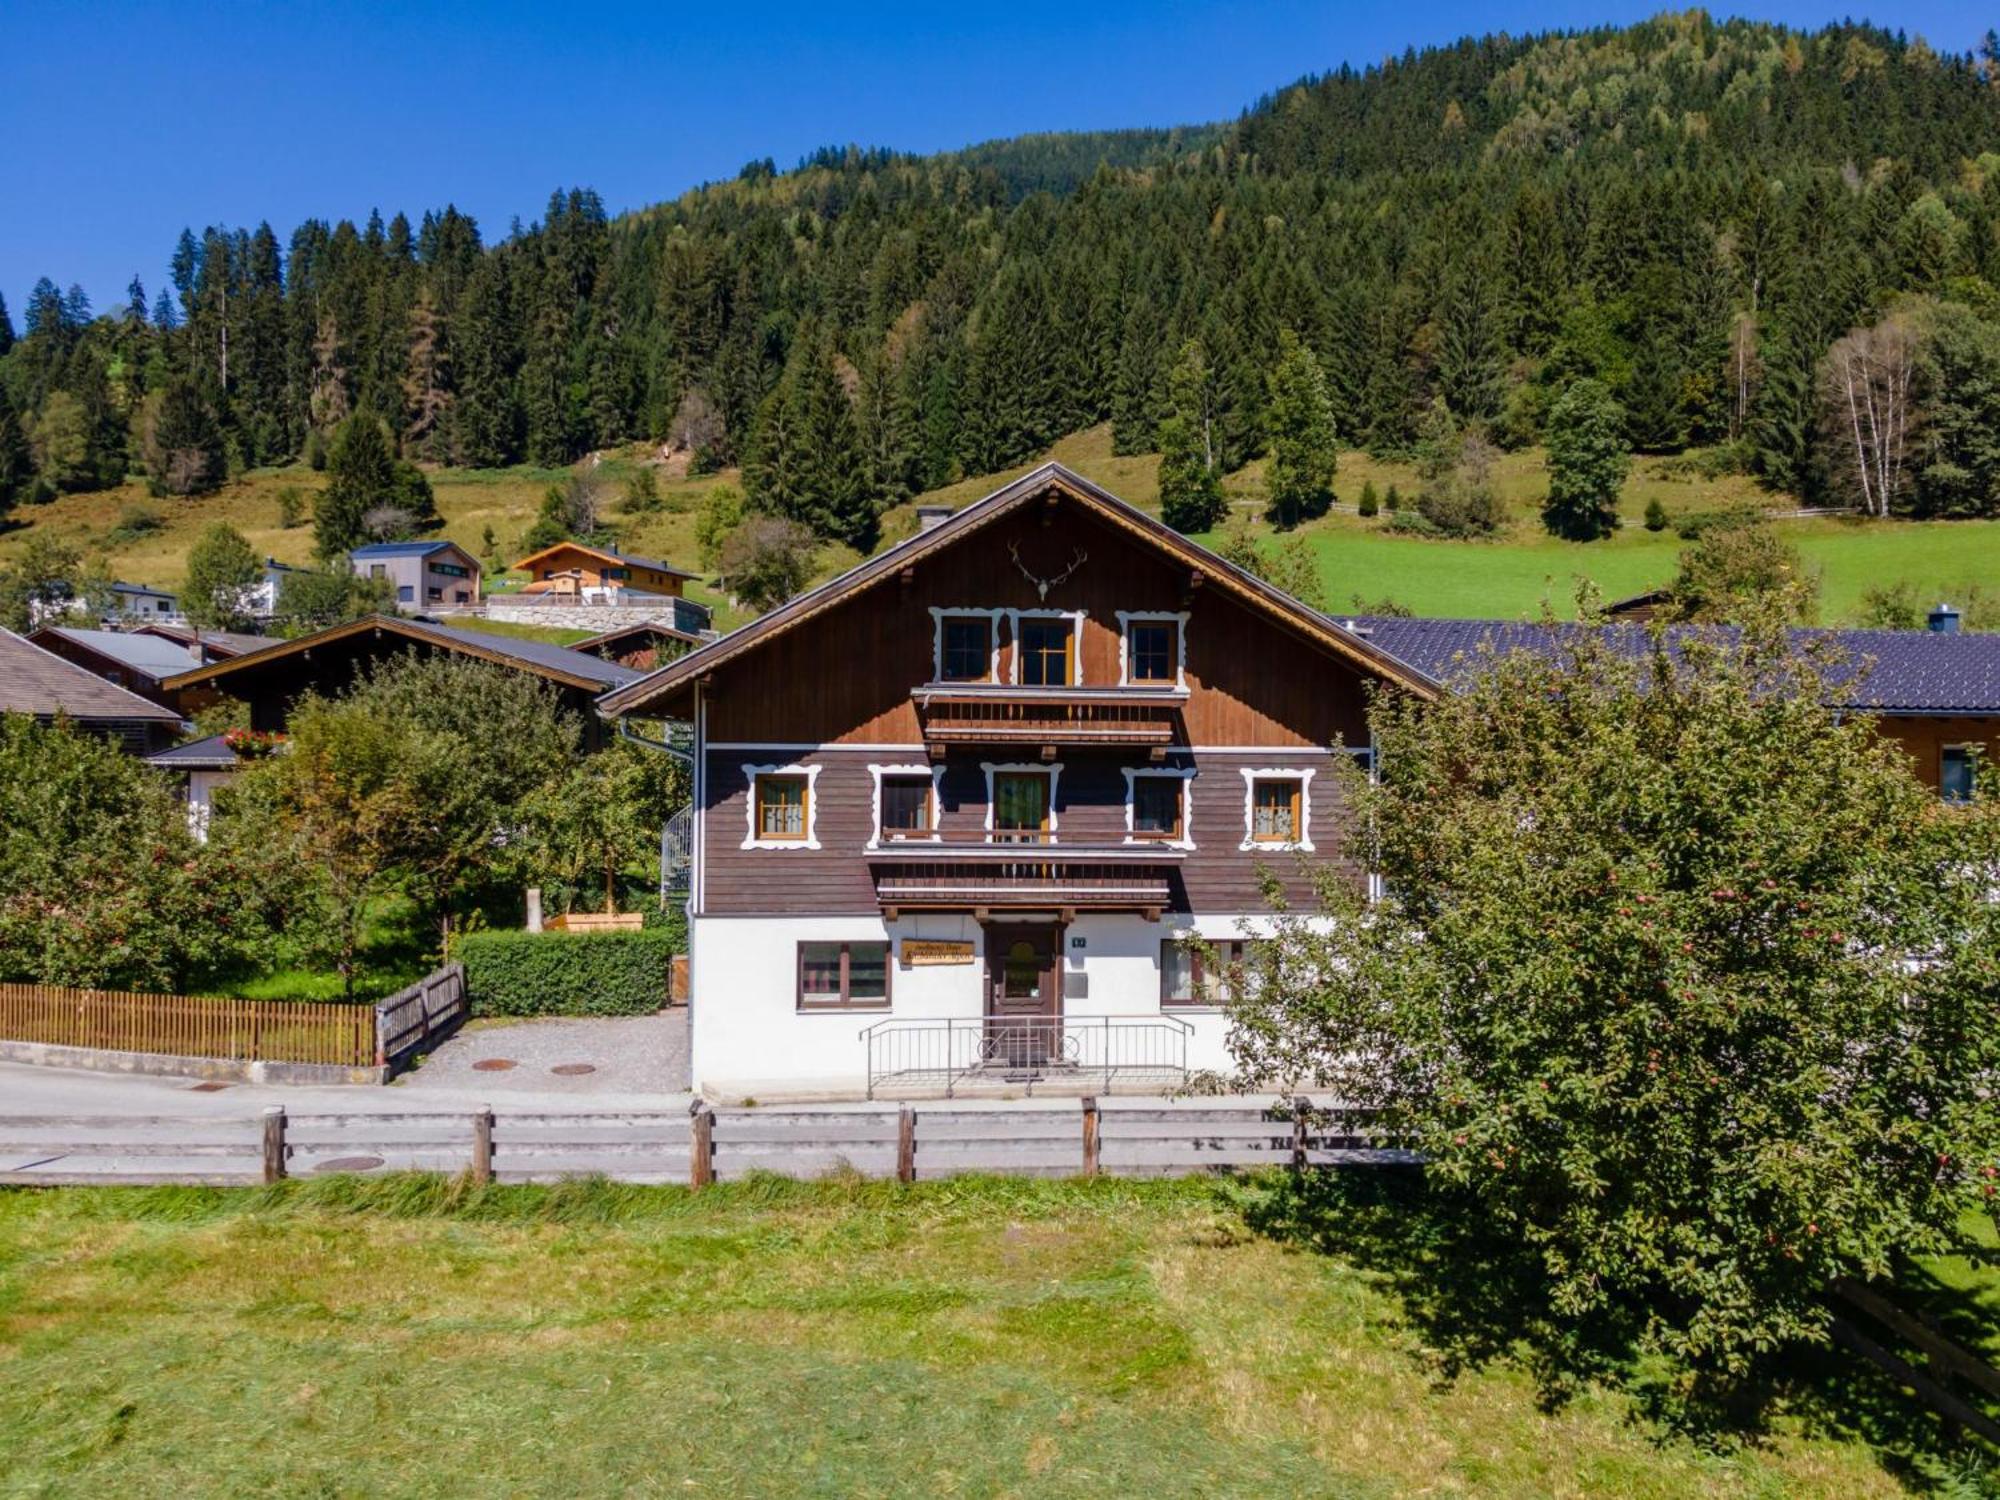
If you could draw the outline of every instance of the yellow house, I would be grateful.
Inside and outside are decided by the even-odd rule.
[[[682,596],[684,580],[698,576],[664,561],[622,553],[614,549],[566,540],[531,554],[515,563],[514,568],[530,573],[530,581],[521,592],[549,594],[580,594],[586,590],[610,588],[674,597]]]

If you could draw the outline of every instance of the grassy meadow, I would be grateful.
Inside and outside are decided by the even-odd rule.
[[[1655,498],[1671,515],[1786,503],[1741,476],[1693,477],[1668,460],[1639,456],[1621,501],[1625,527],[1608,541],[1581,545],[1552,539],[1540,527],[1538,510],[1546,490],[1546,464],[1539,449],[1500,455],[1494,481],[1512,516],[1505,534],[1487,543],[1424,539],[1391,533],[1387,514],[1365,520],[1351,509],[1365,482],[1413,497],[1419,484],[1413,467],[1343,452],[1337,486],[1343,508],[1302,528],[1319,564],[1325,601],[1335,612],[1390,599],[1421,614],[1508,618],[1534,614],[1547,599],[1560,615],[1572,612],[1577,579],[1590,577],[1608,601],[1670,581],[1683,542],[1673,531],[1647,532],[1641,517]],[[217,518],[239,527],[259,552],[293,564],[310,561],[311,525],[280,526],[279,491],[296,486],[310,498],[324,476],[296,467],[250,472],[211,496],[185,501],[151,499],[138,482],[19,510],[0,530],[0,564],[34,528],[53,531],[132,580],[171,588],[180,584],[187,549],[202,526]],[[2000,576],[2000,521],[1887,523],[1822,517],[1779,522],[1822,577],[1825,620],[1852,621],[1867,587],[1907,580],[1923,595],[1950,597],[1972,582]],[[489,586],[512,587],[521,580],[491,570],[490,558],[511,562],[546,490],[568,471],[523,467],[505,470],[437,469],[430,474],[446,536],[489,562]],[[662,508],[639,516],[611,509],[627,549],[696,568],[695,512],[710,489],[739,480],[734,472],[691,478],[657,471]],[[1157,455],[1114,455],[1108,425],[1059,440],[1047,453],[1141,507],[1157,508]],[[915,529],[914,503],[966,504],[1033,467],[1024,465],[1001,473],[973,477],[892,510],[884,519],[884,539],[894,541]],[[1266,548],[1278,541],[1262,520],[1260,461],[1228,477],[1224,490]],[[615,496],[646,451],[637,446],[601,456],[600,468]],[[714,608],[725,629],[745,618],[720,593],[697,581],[688,593]],[[830,577],[859,559],[849,548],[830,546],[822,550],[818,577]],[[120,520],[135,506],[154,512],[161,524],[139,535],[120,533]]]
[[[1826,1418],[1784,1414],[1759,1438],[1705,1446],[1660,1432],[1621,1397],[1594,1388],[1548,1411],[1522,1369],[1504,1360],[1444,1378],[1367,1246],[1310,1248],[1258,1231],[1259,1183],[1038,1183],[972,1179],[929,1185],[752,1181],[700,1193],[591,1184],[477,1190],[438,1178],[332,1178],[256,1190],[67,1190],[0,1192],[0,1493],[30,1495],[436,1494],[954,1496],[1887,1496],[1905,1493],[1906,1460]]]

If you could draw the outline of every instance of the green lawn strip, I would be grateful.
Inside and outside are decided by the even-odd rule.
[[[1213,1183],[1049,1183],[972,1179],[932,1185],[749,1182],[697,1193],[587,1183],[479,1190],[459,1181],[318,1179],[265,1190],[106,1190],[0,1194],[0,1492],[401,1494],[445,1492],[473,1480],[493,1492],[898,1495],[1891,1494],[1895,1486],[1865,1445],[1783,1430],[1767,1443],[1718,1454],[1649,1432],[1620,1397],[1594,1392],[1554,1413],[1541,1412],[1526,1374],[1500,1365],[1440,1383],[1373,1275],[1257,1236]]]

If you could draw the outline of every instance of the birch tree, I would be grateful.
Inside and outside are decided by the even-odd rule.
[[[1870,327],[1855,329],[1831,345],[1823,365],[1822,417],[1840,461],[1835,470],[1863,514],[1885,518],[1901,497],[1913,414],[1912,389],[1919,339],[1907,317],[1897,313]]]

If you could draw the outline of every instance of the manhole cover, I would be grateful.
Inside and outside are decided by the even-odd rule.
[[[230,1086],[226,1083],[217,1081],[204,1081],[191,1086],[189,1091],[198,1092],[215,1092],[223,1090]]]
[[[584,1063],[567,1063],[553,1066],[550,1071],[555,1075],[564,1076],[579,1076],[591,1074],[597,1071],[595,1065]]]
[[[384,1163],[384,1159],[376,1156],[350,1156],[330,1159],[316,1165],[314,1169],[315,1173],[357,1172],[366,1171],[381,1167]]]
[[[513,1069],[518,1065],[514,1060],[503,1058],[487,1058],[475,1062],[472,1066],[475,1071],[504,1071]]]

